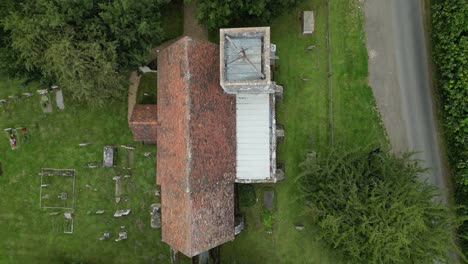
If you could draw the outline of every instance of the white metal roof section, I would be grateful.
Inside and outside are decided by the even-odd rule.
[[[236,176],[238,180],[245,181],[259,181],[271,179],[270,166],[270,162],[271,150],[270,145],[271,135],[270,122],[271,118],[270,111],[270,94],[238,94],[236,97],[236,106],[237,112],[236,116],[237,152],[237,171]]]

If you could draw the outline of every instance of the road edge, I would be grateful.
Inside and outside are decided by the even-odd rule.
[[[433,51],[432,50],[432,41],[431,34],[432,36],[431,1],[433,0],[422,0],[420,6],[423,19],[423,25],[425,33],[426,51],[426,55],[428,59],[428,63],[429,83],[432,94],[432,108],[435,118],[435,124],[437,131],[437,142],[439,146],[443,176],[446,186],[448,192],[447,197],[451,206],[455,205],[454,189],[453,174],[448,157],[448,146],[446,136],[445,138],[446,132],[444,124],[444,118],[442,100],[436,77],[438,76],[437,68],[432,58]]]

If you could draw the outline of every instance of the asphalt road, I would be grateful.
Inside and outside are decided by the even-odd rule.
[[[385,126],[394,151],[400,153],[407,151],[417,151],[415,157],[421,160],[423,166],[431,168],[428,172],[421,175],[422,179],[440,187],[443,192],[447,192],[445,177],[437,134],[428,63],[426,35],[423,24],[422,6],[420,0],[366,0],[365,5],[367,44],[369,55],[369,81],[374,93]],[[443,198],[446,202],[446,194]]]

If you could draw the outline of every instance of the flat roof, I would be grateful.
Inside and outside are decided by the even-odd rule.
[[[224,58],[226,67],[226,77],[228,81],[247,80],[260,80],[266,78],[263,72],[262,57],[262,52],[263,40],[261,36],[251,37],[226,36],[227,40],[224,42],[225,56]]]
[[[237,147],[237,157],[236,178],[242,180],[267,180],[271,178],[271,171],[270,167],[271,163],[270,156],[271,158],[271,133],[270,94],[238,94],[236,97],[236,125]]]

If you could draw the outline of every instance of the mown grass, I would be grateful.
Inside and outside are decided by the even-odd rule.
[[[150,229],[149,205],[158,199],[154,196],[155,184],[155,146],[134,144],[126,119],[126,98],[112,102],[99,110],[71,102],[65,90],[65,110],[61,111],[55,108],[53,113],[45,114],[41,111],[38,95],[10,103],[8,112],[0,112],[0,123],[2,128],[24,126],[28,128],[30,135],[30,143],[21,144],[19,149],[11,151],[6,135],[0,137],[0,160],[3,165],[4,175],[0,177],[0,235],[0,263],[60,263],[71,262],[94,263],[146,263],[153,260],[165,263],[169,261],[169,247],[160,241],[160,230]],[[57,216],[50,216],[49,212],[61,212],[65,210],[39,209],[40,169],[45,167],[76,169],[76,202],[74,226],[74,234],[68,235],[63,233],[64,218],[62,214]],[[111,177],[126,174],[121,168],[102,168],[90,169],[85,165],[91,162],[102,163],[102,147],[109,144],[123,145],[135,145],[134,162],[131,178],[122,180],[122,201],[116,205],[114,198],[115,184]],[[26,91],[33,91],[40,86],[33,84],[23,88],[19,82],[3,78],[0,82],[0,98]],[[128,232],[128,240],[119,242],[98,240],[104,231],[110,231],[114,240],[121,229]],[[112,215],[115,209],[132,209],[132,213],[126,217],[115,219]],[[125,150],[120,149],[120,165],[124,166]],[[104,215],[95,215],[94,212],[100,209],[105,210]],[[83,142],[91,142],[86,148],[77,146]],[[149,158],[142,155],[148,151],[153,152]],[[93,186],[87,189],[86,184]]]
[[[357,0],[330,1],[330,13],[331,15],[330,30],[332,68],[333,122],[335,139],[338,143],[342,142],[351,143],[360,146],[388,146],[387,141],[384,136],[384,130],[380,120],[371,88],[368,84],[368,79],[367,52],[365,44],[365,36],[363,31],[364,23],[364,19],[361,5]]]
[[[300,172],[299,165],[308,149],[312,148],[320,154],[320,150],[327,147],[329,141],[328,118],[328,77],[326,35],[327,4],[325,0],[318,1],[304,1],[299,6],[276,19],[271,26],[272,43],[277,44],[277,54],[280,58],[275,71],[275,80],[285,88],[284,102],[279,104],[277,120],[285,126],[285,141],[279,145],[278,159],[286,164],[286,181],[275,184],[256,185],[257,197],[262,197],[265,189],[274,188],[277,196],[274,214],[275,223],[272,236],[265,233],[260,217],[262,210],[262,199],[258,200],[254,207],[240,208],[246,219],[246,229],[233,241],[222,246],[222,263],[340,263],[344,262],[335,252],[324,245],[316,237],[316,227],[311,222],[311,216],[304,210],[304,202],[300,197],[296,180]],[[338,1],[331,1],[330,17],[332,64],[334,135],[335,142],[368,146],[386,146],[387,142],[376,109],[372,92],[367,83],[367,54],[365,49],[362,12],[358,7],[357,1],[352,0]],[[302,36],[300,26],[300,13],[304,10],[315,10],[316,23],[313,36]],[[296,230],[294,225],[301,225],[306,228],[302,231]],[[307,46],[316,46],[308,52]]]

